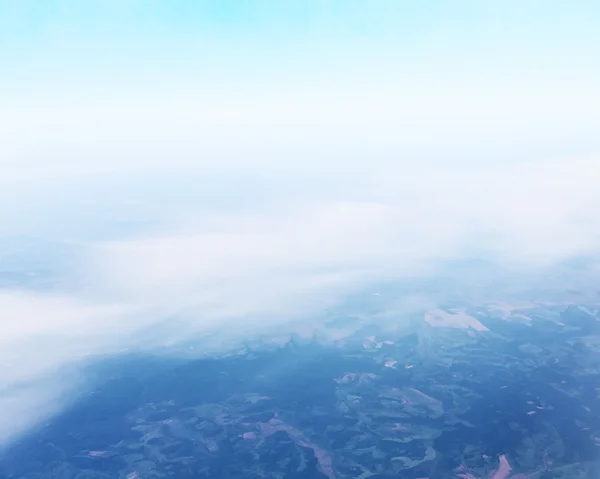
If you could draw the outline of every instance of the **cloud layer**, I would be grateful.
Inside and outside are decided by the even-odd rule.
[[[568,259],[597,255],[600,242],[600,192],[595,179],[600,177],[600,163],[596,157],[563,158],[519,164],[452,167],[418,167],[405,163],[374,162],[368,176],[355,178],[358,188],[353,191],[331,177],[312,178],[314,193],[304,189],[274,190],[263,202],[244,207],[244,195],[236,197],[237,206],[223,209],[181,201],[169,205],[159,223],[125,232],[114,231],[109,240],[91,239],[59,243],[67,259],[49,266],[56,279],[39,290],[33,275],[30,288],[21,281],[0,293],[0,355],[1,367],[0,439],[3,443],[68,402],[80,381],[78,365],[95,355],[102,356],[137,347],[160,348],[207,334],[253,334],[300,319],[314,317],[348,297],[381,282],[434,277],[443,265],[462,259],[485,259],[523,273],[550,268]],[[159,208],[162,199],[146,196],[149,206]],[[320,180],[335,186],[330,192],[316,187]],[[28,264],[21,273],[36,273],[37,264]],[[75,207],[72,218],[82,213]],[[402,296],[389,299],[402,303]],[[68,260],[70,250],[78,253]]]

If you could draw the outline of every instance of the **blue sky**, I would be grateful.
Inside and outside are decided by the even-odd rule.
[[[228,179],[234,171],[254,171],[266,164],[284,177],[311,169],[337,171],[355,168],[359,174],[370,165],[363,157],[404,156],[432,162],[511,162],[591,152],[599,146],[596,131],[600,114],[600,70],[595,59],[600,51],[600,38],[595,23],[600,9],[596,2],[386,1],[259,2],[225,1],[0,1],[0,85],[1,95],[0,130],[4,137],[0,150],[11,192],[24,183],[32,200],[40,182],[63,190],[73,184],[72,176],[92,175],[94,183],[113,182],[115,171],[135,171],[135,176],[162,175],[175,161],[180,169],[170,169],[171,177],[183,168],[209,170],[219,177],[225,163]]]
[[[79,381],[61,372],[76,370],[80,357],[100,356],[139,346],[141,332],[162,321],[162,334],[150,340],[150,347],[164,347],[165,317],[175,317],[172,341],[212,332],[262,330],[316,315],[375,283],[433,276],[448,262],[479,258],[504,267],[516,276],[541,273],[578,257],[598,258],[600,195],[600,65],[599,3],[594,1],[240,1],[0,1],[0,259],[3,273],[27,279],[0,290],[0,360],[20,365],[0,375],[0,444],[65,406]],[[416,307],[436,307],[434,298],[425,298]]]
[[[34,101],[56,106],[56,102],[90,102],[92,93],[100,103],[107,100],[126,104],[133,99],[149,101],[149,96],[168,98],[183,92],[198,98],[279,89],[289,95],[306,83],[325,95],[331,88],[384,87],[425,85],[436,90],[469,89],[488,91],[492,89],[528,91],[534,87],[572,94],[598,83],[598,69],[594,61],[600,47],[595,20],[600,13],[596,2],[539,2],[442,1],[410,2],[376,1],[369,2],[339,1],[308,2],[178,1],[95,1],[48,1],[3,1],[0,7],[2,58],[5,69],[2,85],[15,90],[11,100],[21,105]]]

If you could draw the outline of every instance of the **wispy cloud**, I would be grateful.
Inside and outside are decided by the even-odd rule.
[[[385,163],[377,166],[357,197],[346,200],[342,189],[333,197],[279,192],[266,205],[222,211],[188,206],[150,233],[78,244],[85,252],[62,281],[45,293],[19,289],[5,290],[0,296],[1,354],[2,370],[1,437],[5,441],[46,414],[56,411],[72,394],[77,381],[76,366],[91,355],[112,354],[131,347],[159,348],[208,333],[249,333],[318,315],[351,295],[380,282],[432,276],[448,261],[477,257],[514,267],[524,272],[547,268],[574,257],[598,254],[600,232],[596,211],[600,211],[600,195],[595,178],[600,177],[600,163],[594,158],[568,158],[525,165],[425,169]],[[160,334],[152,335],[152,326],[160,324]]]

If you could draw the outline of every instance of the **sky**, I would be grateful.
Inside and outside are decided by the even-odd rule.
[[[580,257],[596,259],[600,242],[600,89],[600,33],[597,28],[600,6],[596,1],[285,1],[58,1],[0,0],[0,280],[4,276],[0,293],[0,443],[8,444],[24,431],[65,407],[82,381],[81,358],[111,355],[143,343],[150,349],[208,332],[257,331],[314,316],[379,282],[432,278],[453,261],[483,259],[520,275],[548,270]]]

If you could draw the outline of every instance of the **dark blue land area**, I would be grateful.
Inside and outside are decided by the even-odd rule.
[[[463,465],[474,471],[493,470],[501,453],[508,457],[515,472],[537,473],[540,478],[565,477],[559,467],[575,467],[581,477],[594,477],[600,450],[593,437],[600,432],[599,354],[585,345],[585,338],[599,333],[598,321],[575,308],[568,308],[560,319],[571,327],[565,329],[550,321],[535,321],[531,324],[482,320],[491,331],[468,337],[465,331],[420,326],[413,332],[384,338],[395,342],[376,350],[366,350],[351,341],[344,348],[294,340],[281,349],[248,351],[238,356],[208,359],[177,359],[155,356],[123,356],[89,366],[89,390],[64,412],[28,434],[2,454],[0,478],[52,478],[157,477],[276,477],[328,477],[312,446],[322,449],[332,460],[337,477],[354,477],[370,470],[374,477],[456,477],[456,468]],[[402,402],[400,391],[412,387],[434,398],[439,406],[424,402],[409,407]],[[381,358],[398,360],[398,369],[384,368]],[[266,435],[259,424],[286,425]],[[358,376],[344,384],[335,381],[350,372]],[[243,432],[254,432],[256,440],[242,439]],[[103,456],[91,457],[89,451],[107,451]],[[405,428],[401,432],[393,429],[398,422]],[[432,447],[436,455],[425,458]]]

